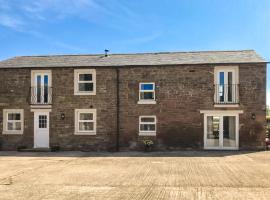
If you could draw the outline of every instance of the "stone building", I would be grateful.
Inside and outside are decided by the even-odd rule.
[[[266,121],[265,117],[266,101],[266,61],[253,50],[237,51],[170,52],[155,53],[87,55],[22,56],[0,61],[0,146],[2,150],[14,150],[18,148],[37,149],[58,146],[62,150],[77,150],[102,151],[125,150],[140,150],[143,146],[143,139],[151,139],[154,143],[153,148],[157,150],[188,149],[219,149],[226,150],[249,149],[260,149],[264,147],[265,129]]]

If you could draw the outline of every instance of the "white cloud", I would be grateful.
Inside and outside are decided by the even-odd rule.
[[[22,26],[24,25],[24,22],[17,17],[16,16],[12,16],[4,14],[0,14],[0,25],[8,27],[13,29],[17,29],[17,30]]]
[[[127,31],[127,27],[132,27],[129,31],[134,30],[139,32],[145,28],[148,24],[152,24],[153,19],[148,20],[132,10],[131,8],[125,5],[125,1],[115,0],[25,0],[21,1],[15,0],[0,0],[0,26],[4,26],[16,31],[23,32],[37,38],[43,38],[49,42],[48,37],[40,32],[39,29],[43,23],[49,23],[60,22],[65,19],[70,18],[79,18],[90,24],[95,24],[114,30],[120,31],[124,30]],[[130,40],[123,41],[124,43],[135,44],[139,44],[146,43],[159,37],[161,33],[159,30],[153,30],[153,32],[148,35],[139,36]],[[52,38],[53,43],[67,49],[77,49],[77,47],[58,41],[56,41]]]
[[[25,0],[20,2],[13,0],[0,0],[0,13],[5,16],[5,20],[2,24],[1,22],[0,25],[9,27],[10,28],[25,28],[34,24],[38,24],[39,20],[53,21],[60,20],[64,19],[68,17],[74,17],[81,18],[88,21],[95,23],[103,24],[107,26],[116,28],[120,28],[122,23],[136,24],[141,15],[138,15],[131,9],[118,0]],[[110,24],[105,20],[110,17]],[[145,18],[140,20],[144,22]]]
[[[150,34],[149,35],[139,36],[135,38],[132,38],[130,39],[122,42],[126,45],[134,45],[134,44],[138,45],[150,42],[155,40],[159,38],[162,34],[161,32],[154,32]]]

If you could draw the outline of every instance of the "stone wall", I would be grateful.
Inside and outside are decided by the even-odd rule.
[[[210,110],[235,109],[245,111],[240,116],[240,149],[263,148],[265,134],[264,127],[266,123],[265,117],[266,75],[266,64],[240,64],[239,69],[240,106],[236,108],[215,108],[213,99],[214,93],[214,65],[201,65],[126,67],[120,68],[120,143],[121,149],[135,150],[142,148],[142,141],[144,137],[138,136],[139,128],[139,115],[157,115],[157,135],[149,137],[155,141],[155,149],[203,149],[203,114],[200,114],[200,110]],[[53,100],[52,111],[50,115],[50,145],[59,145],[62,150],[114,150],[116,135],[116,70],[109,68],[96,68],[97,84],[96,95],[90,96],[74,96],[74,68],[52,68]],[[25,128],[23,135],[0,135],[0,141],[3,150],[14,150],[19,146],[33,147],[33,114],[30,110],[29,99],[29,90],[31,83],[31,69],[0,69],[1,76],[0,83],[0,129],[2,133],[3,109],[24,109]],[[84,136],[74,135],[74,110],[93,108],[97,109],[97,136]],[[138,104],[139,96],[139,82],[156,82],[156,104]],[[65,113],[65,120],[61,119],[61,113]],[[252,112],[256,116],[255,120],[251,119]]]

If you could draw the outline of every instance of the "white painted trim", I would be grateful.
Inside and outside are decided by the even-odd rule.
[[[52,108],[52,105],[41,104],[39,105],[30,105],[30,108],[35,109],[47,109]]]
[[[96,70],[94,69],[74,69],[74,95],[96,95]],[[79,81],[79,74],[92,74],[92,81],[88,81],[88,82],[92,82],[93,84],[93,91],[91,92],[85,92],[79,91],[78,83]]]
[[[154,115],[150,115],[148,116],[139,116],[139,136],[156,136],[157,128],[157,117]],[[140,129],[140,125],[143,124],[154,124],[155,126],[155,131],[147,131],[143,130],[142,132]],[[154,122],[141,122],[142,117],[143,118],[154,118]]]
[[[155,82],[140,82],[139,85],[139,98],[138,104],[141,104],[139,102],[142,101],[156,101],[155,92],[155,87],[156,89],[155,84]],[[141,99],[141,94],[140,96],[141,92],[153,92],[154,99],[149,100],[143,99]],[[141,90],[141,85],[144,84],[153,84],[153,90]]]
[[[200,113],[205,114],[217,115],[221,116],[220,115],[224,116],[228,116],[238,114],[242,114],[243,112],[243,110],[200,110]]]
[[[48,86],[51,87],[52,85],[52,71],[50,70],[31,70],[31,87],[35,87],[36,86],[35,83],[35,76],[40,74],[41,75],[48,75],[48,80],[49,78],[48,82]]]
[[[221,147],[223,148],[217,147],[205,147],[204,145],[204,149],[207,150],[221,150],[219,151],[226,150],[239,150],[239,147]]]
[[[140,100],[136,103],[141,104],[156,104],[156,101],[154,100]]]
[[[23,134],[24,130],[24,110],[22,109],[3,109],[3,129],[2,134],[16,135],[20,135]],[[21,123],[21,130],[7,130],[7,126],[8,116],[9,113],[20,113],[20,118],[19,122]]]
[[[43,108],[45,109],[40,108],[36,108],[34,109],[35,108],[31,109],[31,112],[50,112],[53,110],[51,109],[47,109]]]
[[[236,66],[215,66],[214,71],[214,83],[216,88],[216,84],[220,84],[219,81],[219,74],[220,72],[224,72],[224,84],[228,84],[227,81],[227,76],[228,72],[232,72],[233,76],[232,84],[239,84],[239,66],[235,65]],[[232,96],[233,100],[238,99],[239,101],[239,88],[236,88],[238,91],[235,92],[233,89]],[[222,107],[232,107],[227,104],[226,104],[228,96],[227,97],[227,93],[226,93],[224,98],[224,105],[223,103]],[[219,90],[215,88],[214,97],[214,102],[217,102],[217,99],[215,99],[219,96],[215,93],[219,91]]]
[[[219,84],[219,72],[233,72],[234,77],[233,82],[233,84],[239,84],[239,66],[237,65],[233,65],[235,66],[215,66],[214,71],[214,82],[215,84]]]
[[[35,109],[34,114],[34,144],[34,148],[49,148],[50,146],[50,114],[51,110],[49,109]],[[41,115],[46,115],[47,117],[47,127],[44,129],[47,131],[48,141],[48,146],[39,146],[37,145],[38,141],[38,137],[40,137],[39,133],[38,132],[39,127],[38,129],[39,124],[39,121],[38,116]],[[45,133],[44,132],[40,135],[43,135],[43,138]],[[44,143],[44,138],[42,140]]]
[[[97,120],[96,113],[97,113],[96,109],[75,109],[75,126],[74,135],[96,135]],[[79,131],[79,116],[77,116],[81,113],[92,113],[93,115],[93,121],[94,125],[93,129],[95,130],[91,131]]]
[[[139,132],[139,136],[156,136],[156,132]]]
[[[215,104],[214,107],[239,107],[239,104]]]

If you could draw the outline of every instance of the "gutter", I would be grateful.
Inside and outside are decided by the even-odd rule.
[[[116,151],[119,151],[119,146],[120,130],[120,118],[119,120],[120,112],[119,114],[120,109],[120,105],[119,90],[119,68],[116,68]]]

